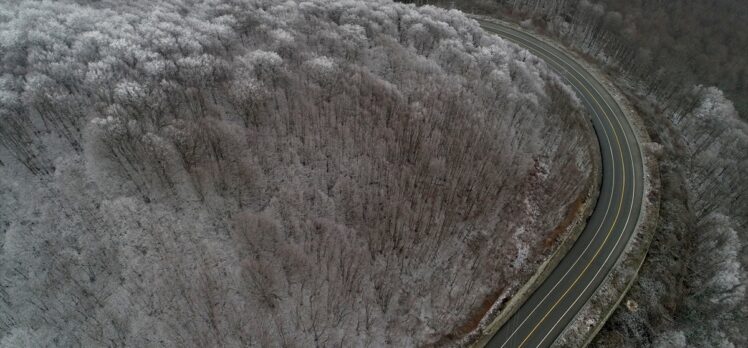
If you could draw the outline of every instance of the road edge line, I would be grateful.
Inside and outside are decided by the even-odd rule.
[[[578,52],[550,38],[512,22],[493,17],[465,13],[469,18],[498,23],[528,32],[537,38],[563,51],[573,58],[597,79],[605,88],[608,94],[612,97],[626,117],[637,140],[640,154],[642,159],[644,188],[639,218],[636,225],[636,229],[628,241],[621,256],[595,292],[587,301],[575,317],[556,339],[553,346],[568,347],[587,347],[619,306],[636,280],[645,260],[656,229],[660,204],[660,175],[657,150],[648,133],[641,117],[635,110],[629,100],[601,69],[582,57]],[[491,332],[483,332],[481,336],[471,347],[484,347],[498,329],[516,310],[515,308],[511,313],[507,313],[500,324]],[[592,318],[593,325],[583,325]],[[597,313],[593,312],[595,306],[599,307]],[[594,321],[594,316],[602,319]]]
[[[640,213],[636,228],[619,259],[605,278],[598,289],[588,300],[580,310],[578,316],[564,329],[555,342],[557,347],[586,347],[591,343],[607,321],[619,307],[634,284],[643,265],[654,237],[659,217],[661,184],[658,157],[661,150],[652,142],[641,117],[635,110],[625,95],[606,77],[598,69],[594,68],[589,70],[597,76],[629,120],[633,132],[640,144],[639,148],[642,160],[644,188]],[[590,324],[584,325],[588,321],[594,321]]]
[[[602,181],[602,167],[600,143],[591,122],[586,118],[581,121],[586,123],[586,130],[593,141],[589,142],[592,167],[592,175],[585,193],[579,193],[584,196],[584,202],[570,225],[566,227],[566,232],[553,253],[539,266],[533,274],[505,304],[500,297],[486,313],[477,328],[460,339],[460,346],[469,346],[475,348],[484,347],[492,337],[500,328],[521,306],[546,279],[567,254],[583,231],[596,206],[601,189]],[[472,14],[464,13],[468,18],[479,17]]]
[[[647,256],[656,228],[659,216],[661,184],[658,158],[661,150],[651,139],[642,118],[616,83],[610,81],[617,78],[603,73],[601,69],[584,58],[577,52],[543,35],[530,31],[533,35],[570,55],[602,84],[624,114],[638,143],[643,167],[643,190],[642,203],[635,230],[627,243],[621,256],[595,292],[587,301],[575,317],[556,339],[553,346],[564,347],[585,347],[589,345],[622,302],[635,282]],[[503,23],[527,30],[514,23],[493,19]],[[585,321],[593,321],[593,325],[585,325]]]

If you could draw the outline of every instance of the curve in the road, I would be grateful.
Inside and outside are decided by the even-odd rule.
[[[488,343],[487,347],[550,347],[601,284],[622,254],[636,227],[643,198],[643,164],[639,144],[627,117],[618,104],[600,81],[573,58],[563,51],[521,30],[499,23],[479,21],[483,28],[523,47],[543,60],[563,78],[574,89],[589,113],[600,145],[602,164],[602,180],[600,194],[596,206],[583,231],[573,246],[548,277],[493,336]]]

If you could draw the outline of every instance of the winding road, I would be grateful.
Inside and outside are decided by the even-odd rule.
[[[486,347],[550,347],[601,284],[621,256],[637,225],[643,197],[643,165],[639,145],[628,119],[617,103],[599,80],[568,54],[528,33],[506,25],[478,20],[484,30],[496,34],[525,48],[543,60],[572,86],[589,112],[599,142],[602,161],[602,178],[600,194],[594,210],[584,230],[568,253],[548,277],[506,323],[495,332]]]

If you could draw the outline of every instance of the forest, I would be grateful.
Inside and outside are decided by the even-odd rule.
[[[429,3],[512,20],[530,29],[560,40],[604,68],[628,97],[644,120],[651,138],[663,146],[659,163],[662,185],[662,200],[655,238],[640,274],[627,299],[639,304],[637,312],[619,308],[593,343],[593,347],[748,347],[748,336],[744,329],[748,320],[748,273],[748,162],[748,95],[745,82],[748,77],[748,12],[744,1],[730,0],[633,1],[611,0],[470,0],[455,2],[437,1],[415,1],[420,4]]]
[[[494,15],[531,21],[533,26],[563,40],[568,44],[604,63],[608,68],[619,72],[649,95],[656,95],[660,106],[675,109],[689,109],[697,103],[690,92],[690,87],[694,85],[715,86],[722,90],[744,120],[748,119],[748,54],[748,12],[745,8],[745,2],[740,0],[551,0],[470,0],[458,1],[436,0],[412,0],[407,2],[454,7],[473,13]]]
[[[477,24],[457,12],[381,1],[162,0],[158,1],[49,1],[17,0],[0,3],[0,347],[95,346],[173,347],[244,346],[408,346],[458,342],[467,322],[484,313],[487,301],[510,296],[554,249],[557,228],[573,208],[591,174],[594,138],[578,99],[543,62],[523,50],[481,30]]]

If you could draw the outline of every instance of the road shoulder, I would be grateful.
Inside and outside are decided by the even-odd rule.
[[[600,191],[602,173],[599,142],[591,124],[588,120],[584,120],[586,125],[589,138],[594,140],[589,142],[592,167],[591,179],[586,184],[586,188],[581,192],[577,201],[582,202],[577,207],[572,220],[565,226],[558,226],[564,229],[563,236],[553,252],[537,269],[533,275],[507,300],[503,297],[498,298],[486,313],[477,328],[461,339],[460,346],[484,347],[491,338],[501,327],[521,306],[546,279],[570,250],[586,226],[586,222],[594,210]]]
[[[513,23],[486,16],[470,15],[470,17],[509,26],[533,33],[535,37],[547,44],[564,52],[571,56],[598,80],[615,100],[627,117],[640,146],[644,177],[644,196],[635,232],[627,243],[624,251],[611,272],[607,275],[600,287],[585,304],[578,314],[557,339],[555,344],[564,347],[582,347],[589,344],[621,302],[636,278],[649,249],[658,219],[660,183],[657,157],[661,151],[659,145],[651,141],[641,118],[628,100],[600,69],[576,52],[542,35],[537,34],[528,29]],[[483,329],[480,336],[472,346],[483,347],[495,333],[545,279],[558,262],[558,260],[543,274],[546,269],[540,269],[536,274],[513,298],[517,303],[506,305]],[[526,293],[521,292],[527,288],[531,290]],[[559,256],[559,260],[564,256],[565,252]],[[574,237],[569,246],[573,243]]]
[[[640,145],[640,149],[643,166],[643,180],[644,188],[642,204],[638,221],[634,232],[614,267],[597,290],[582,308],[578,314],[559,336],[553,345],[559,347],[585,347],[591,343],[594,338],[625,298],[629,290],[634,283],[645,260],[658,223],[660,202],[660,177],[658,160],[662,153],[661,145],[652,142],[641,117],[628,99],[613,82],[597,68],[585,60],[579,62],[602,83],[624,112]],[[626,303],[627,309],[636,311],[637,303]]]

